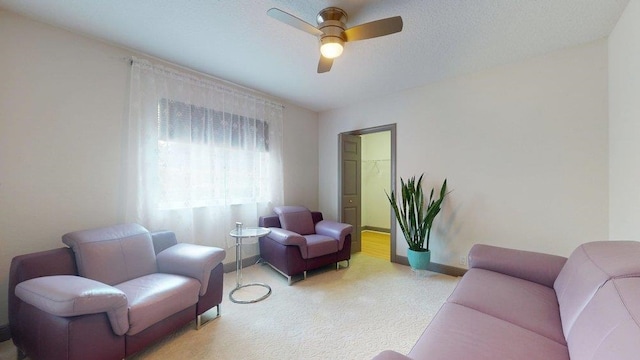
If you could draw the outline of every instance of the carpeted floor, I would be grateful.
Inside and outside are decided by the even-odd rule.
[[[427,272],[415,273],[408,267],[356,253],[349,268],[338,271],[331,267],[310,273],[307,279],[288,286],[285,278],[266,265],[254,265],[243,270],[243,282],[265,282],[273,288],[271,296],[261,302],[252,304],[236,304],[229,301],[228,294],[235,285],[235,273],[225,274],[225,295],[222,306],[222,316],[196,331],[193,324],[130,359],[221,359],[369,359],[386,348],[405,353],[409,351],[431,319],[457,284],[458,278]]]

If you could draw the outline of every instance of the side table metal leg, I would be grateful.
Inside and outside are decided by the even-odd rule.
[[[237,239],[236,237],[236,288],[237,288],[241,286],[242,278],[242,238],[238,237]]]
[[[229,298],[232,302],[237,303],[243,304],[254,303],[265,299],[271,294],[272,290],[268,285],[260,283],[242,284],[242,238],[237,236],[236,241],[236,287],[229,293]],[[267,293],[259,298],[250,300],[238,300],[234,299],[233,295],[237,290],[252,286],[258,286],[263,287],[267,289]]]

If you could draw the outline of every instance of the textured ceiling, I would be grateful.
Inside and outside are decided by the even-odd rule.
[[[314,111],[323,111],[375,96],[379,96],[542,54],[562,48],[606,37],[611,31],[629,0],[324,0],[310,1],[288,0],[201,0],[181,1],[155,0],[0,0],[0,7],[38,20],[143,52],[283,99]],[[318,40],[313,36],[281,23],[266,15],[268,8],[277,7],[315,25],[315,17],[320,10],[329,6],[339,6],[349,14],[348,27],[382,18],[399,15],[404,19],[403,32],[384,37],[348,43],[342,56],[336,60],[330,73],[316,74],[319,55]]]

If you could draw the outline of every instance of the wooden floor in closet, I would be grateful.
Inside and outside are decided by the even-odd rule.
[[[368,230],[361,231],[361,242],[362,246],[361,251],[362,253],[370,256],[387,260],[390,260],[390,234],[386,233]]]

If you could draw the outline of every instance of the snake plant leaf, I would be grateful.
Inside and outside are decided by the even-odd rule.
[[[439,193],[439,198],[434,200],[435,188],[431,188],[429,199],[426,203],[422,186],[423,174],[416,180],[414,175],[405,182],[401,177],[401,202],[399,203],[394,190],[390,194],[385,193],[391,205],[406,241],[410,249],[417,251],[428,251],[430,234],[434,219],[440,211],[442,203],[447,194],[447,180],[445,179]]]

